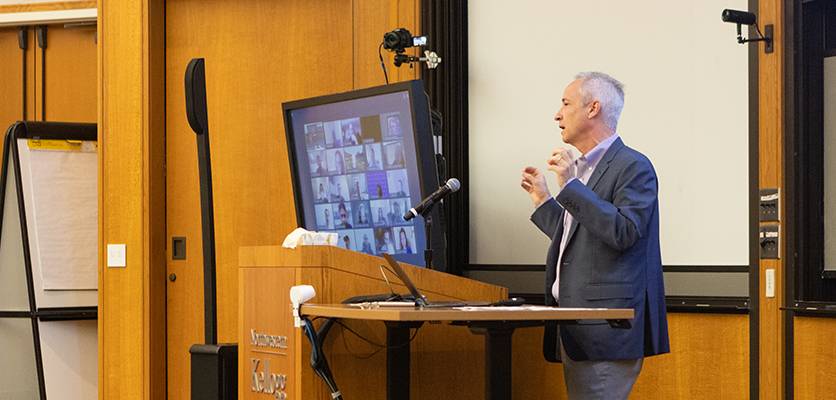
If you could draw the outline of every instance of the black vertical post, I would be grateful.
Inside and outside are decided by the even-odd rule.
[[[425,261],[425,267],[428,269],[432,269],[433,256],[432,239],[432,205],[426,211],[423,217],[424,221],[425,229],[426,240]]]
[[[26,121],[27,101],[26,78],[27,74],[26,61],[26,51],[28,48],[28,27],[24,26],[19,28],[18,35],[19,42],[19,46],[22,51],[22,97],[23,101],[22,108],[23,109],[22,116],[22,121]]]
[[[190,348],[191,358],[191,399],[208,399],[228,400],[237,398],[238,372],[237,344],[217,344],[216,259],[215,255],[213,201],[212,188],[210,146],[208,132],[208,119],[204,59],[198,58],[190,61],[187,68],[185,79],[186,111],[189,124],[196,134],[197,144],[201,206],[204,271],[204,312],[205,344],[195,344]]]
[[[409,400],[411,382],[409,370],[410,360],[410,329],[419,329],[424,323],[420,321],[411,322],[397,321],[385,321],[387,332],[386,366],[387,370],[386,383],[386,400]]]
[[[187,68],[185,79],[186,107],[187,117],[191,128],[195,131],[197,140],[202,226],[204,269],[204,306],[205,344],[217,344],[217,323],[216,280],[213,205],[210,150],[209,141],[204,59],[197,58],[190,61]]]
[[[410,347],[403,347],[401,348],[391,348],[387,349],[387,376],[386,380],[387,388],[387,400],[408,400],[410,393],[410,378],[409,374],[401,374],[397,373],[402,366],[410,364]],[[391,324],[387,322],[387,344],[391,346],[396,343],[407,343],[409,340],[409,328],[404,328],[396,323]]]
[[[512,400],[512,372],[511,368],[512,358],[512,337],[515,327],[500,322],[497,323],[473,324],[469,326],[471,333],[485,335],[485,399],[494,400]]]
[[[41,60],[42,67],[41,65],[41,105],[42,111],[41,120],[46,122],[45,113],[46,109],[45,104],[46,87],[45,82],[46,76],[45,71],[46,67],[45,58],[45,50],[47,46],[47,25],[37,27],[37,34],[38,44],[41,49],[42,55]]]

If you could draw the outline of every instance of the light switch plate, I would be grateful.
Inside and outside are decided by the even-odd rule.
[[[774,298],[775,294],[775,269],[765,269],[765,285],[766,283],[765,292],[765,297],[770,298]]]
[[[108,267],[126,267],[126,244],[108,244],[107,247],[108,252],[107,255],[107,263]]]
[[[779,222],[780,210],[780,192],[779,188],[760,188],[760,204],[759,202],[760,211],[759,218],[760,222]]]
[[[780,259],[780,225],[760,225],[759,228],[760,254],[760,259]]]

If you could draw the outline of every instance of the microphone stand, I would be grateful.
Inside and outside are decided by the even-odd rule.
[[[432,269],[433,256],[432,241],[432,216],[431,212],[434,205],[434,201],[428,205],[430,206],[425,207],[421,214],[424,219],[425,233],[426,239],[425,260],[425,264],[427,269]]]

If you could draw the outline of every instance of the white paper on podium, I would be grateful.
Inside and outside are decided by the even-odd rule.
[[[337,246],[338,235],[336,233],[326,232],[313,232],[300,227],[291,232],[285,239],[283,243],[283,247],[288,248],[295,248],[299,245],[328,245]]]

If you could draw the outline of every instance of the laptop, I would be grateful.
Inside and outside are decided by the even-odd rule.
[[[387,260],[389,264],[413,296],[415,300],[414,304],[421,307],[452,307],[475,306],[489,306],[491,303],[483,301],[430,301],[423,295],[420,292],[396,260],[389,253],[382,253],[382,256]],[[379,305],[385,305],[382,301]]]

